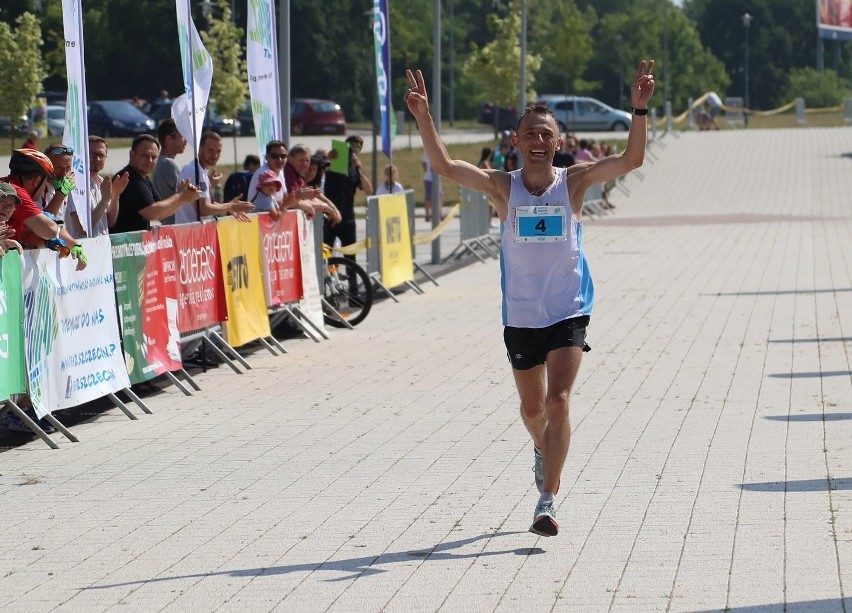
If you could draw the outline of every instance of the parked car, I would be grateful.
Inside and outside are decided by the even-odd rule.
[[[25,136],[29,130],[26,115],[23,115],[15,119],[14,126],[14,134],[17,136]],[[13,121],[6,117],[0,117],[0,136],[10,136],[13,131]]]
[[[627,131],[630,127],[632,118],[629,113],[615,109],[594,98],[582,97],[567,95],[552,94],[539,97],[536,102],[547,106],[554,114],[562,131]]]
[[[237,117],[241,122],[240,134],[244,136],[255,136],[254,118],[250,99],[238,110]]]
[[[132,137],[144,133],[153,134],[156,127],[156,122],[142,112],[130,102],[117,100],[91,102],[88,106],[88,122],[89,134],[105,137],[116,136],[128,136]]]
[[[234,119],[222,116],[215,112],[210,102],[202,129],[204,131],[213,131],[221,135],[240,135],[241,131],[241,123],[238,119]],[[155,122],[155,126],[164,119],[171,117],[171,113],[172,101],[162,103],[152,104],[148,113],[149,117]]]
[[[51,137],[63,137],[65,126],[65,107],[56,105],[47,105],[43,107],[39,106],[32,107],[28,113],[29,125],[33,126],[37,124],[47,125],[47,135]]]
[[[323,134],[331,133],[336,134],[346,134],[346,122],[344,113],[339,104],[328,100],[298,98],[291,101],[291,134],[296,135]]]
[[[517,110],[513,108],[496,107],[488,102],[483,102],[479,112],[478,122],[487,125],[494,127],[495,123],[494,113],[496,108],[499,112],[499,124],[497,127],[498,130],[514,130],[516,126],[518,118]]]

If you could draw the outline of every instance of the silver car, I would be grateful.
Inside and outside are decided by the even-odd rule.
[[[627,131],[630,127],[632,118],[629,113],[615,109],[594,98],[582,97],[570,95],[543,95],[535,101],[546,106],[554,113],[562,131]]]

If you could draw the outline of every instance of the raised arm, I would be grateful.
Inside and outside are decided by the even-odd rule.
[[[411,86],[405,94],[406,104],[417,122],[424,148],[436,173],[469,188],[489,194],[492,198],[502,202],[507,199],[510,182],[509,176],[501,171],[482,169],[466,161],[451,159],[435,128],[429,109],[425,81],[421,71],[417,70],[416,75],[410,70],[406,71]]]
[[[569,167],[568,173],[573,185],[572,194],[576,190],[584,194],[589,186],[610,181],[642,166],[647,142],[647,114],[634,114],[632,120],[625,150],[619,155],[608,156],[595,162],[582,163]],[[652,72],[655,60],[642,60],[637,69],[635,79],[631,87],[631,102],[633,109],[646,110],[654,92],[654,78]]]

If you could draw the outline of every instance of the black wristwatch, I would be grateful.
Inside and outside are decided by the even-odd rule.
[[[633,107],[632,109],[632,113],[633,115],[642,116],[648,115],[649,110],[648,108],[640,109]]]

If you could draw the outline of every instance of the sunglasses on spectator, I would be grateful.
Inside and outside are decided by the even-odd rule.
[[[268,154],[268,157],[278,160],[285,159],[289,156],[285,153],[272,153]]]
[[[74,149],[70,147],[59,145],[60,146],[55,146],[48,149],[47,152],[48,154],[59,155],[73,155]]]

